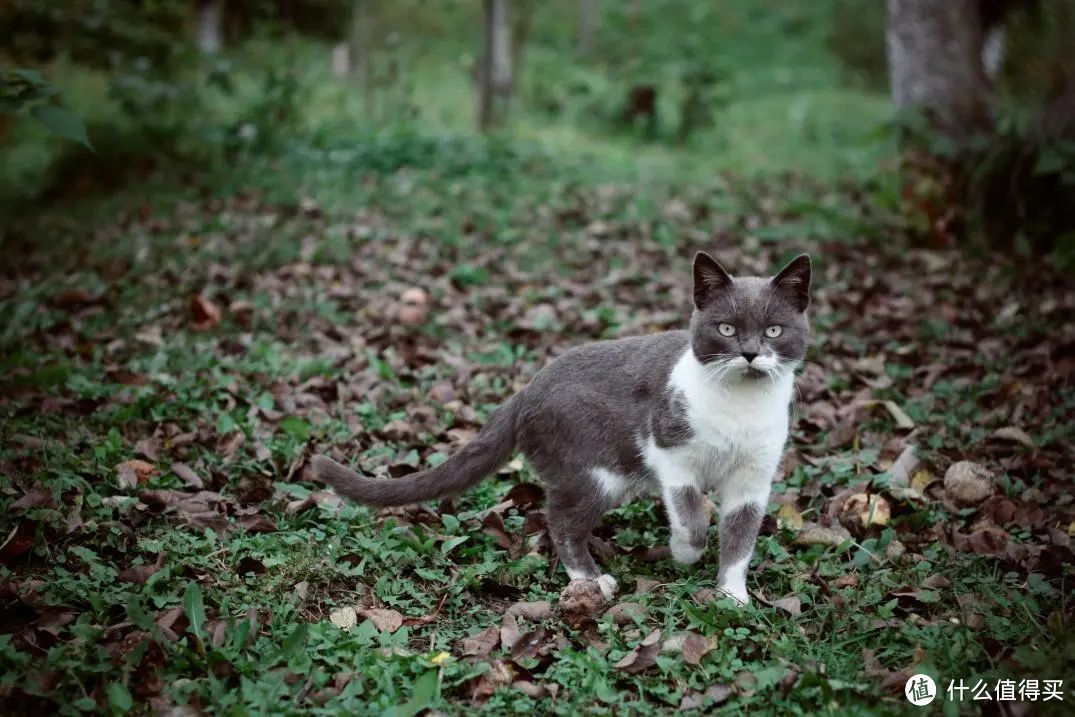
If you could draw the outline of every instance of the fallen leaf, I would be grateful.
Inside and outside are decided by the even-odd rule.
[[[481,704],[488,700],[499,688],[511,684],[514,678],[514,673],[510,664],[502,660],[495,660],[490,663],[487,671],[467,682],[470,699],[477,704]]]
[[[135,447],[135,452],[143,455],[151,461],[159,461],[160,442],[155,438],[145,438],[136,442]]]
[[[797,508],[791,504],[781,504],[777,512],[777,516],[778,524],[784,528],[796,531],[802,529],[804,522],[804,518]]]
[[[807,521],[794,540],[794,544],[808,546],[819,545],[823,546],[836,547],[852,537],[843,526],[828,527]]]
[[[944,486],[946,495],[958,505],[964,507],[972,507],[977,505],[993,494],[994,490],[992,474],[989,470],[978,464],[970,461],[959,461],[951,465],[944,476]]]
[[[1007,426],[996,429],[990,434],[989,439],[994,441],[1019,443],[1029,449],[1034,450],[1036,446],[1033,440],[1023,429],[1013,426]]]
[[[709,686],[704,692],[693,691],[683,697],[679,706],[679,710],[686,710],[697,709],[709,706],[715,707],[727,702],[734,692],[730,686],[721,684]]]
[[[650,593],[652,592],[662,584],[660,581],[642,577],[638,577],[636,580],[635,595],[640,595]]]
[[[216,326],[220,322],[221,316],[219,309],[201,294],[196,294],[191,297],[190,304],[190,310],[193,321],[192,326],[194,329],[199,331],[208,330]]]
[[[801,601],[799,597],[793,595],[789,595],[773,601],[773,606],[780,609],[794,617],[801,615]]]
[[[476,635],[462,639],[462,652],[464,656],[485,657],[489,655],[496,647],[500,641],[500,628],[491,625]]]
[[[295,514],[302,511],[319,506],[331,510],[336,511],[343,506],[343,501],[337,494],[331,491],[313,491],[304,498],[288,502],[285,508],[285,512],[289,514]]]
[[[51,508],[56,506],[55,501],[50,490],[40,484],[35,484],[30,490],[17,500],[11,504],[11,508],[17,510],[25,510],[39,508]]]
[[[565,620],[571,625],[578,626],[594,620],[602,613],[607,606],[607,602],[596,580],[575,579],[570,581],[559,594],[558,607]]]
[[[992,527],[983,527],[967,535],[953,530],[952,543],[957,550],[983,555],[999,556],[1004,555],[1008,544],[1009,534],[1000,528]]]
[[[398,611],[391,609],[369,608],[364,608],[357,611],[358,615],[370,620],[379,631],[392,633],[399,629],[403,624],[403,617]]]
[[[606,612],[605,615],[610,617],[615,624],[628,624],[646,618],[646,613],[645,608],[641,605],[637,603],[627,602],[623,602],[612,605]]]
[[[876,494],[856,493],[848,498],[843,506],[840,517],[841,521],[844,525],[868,528],[875,525],[880,526],[888,525],[891,518],[891,509],[887,501],[881,496]]]
[[[535,657],[545,640],[547,633],[544,628],[539,627],[520,636],[518,640],[513,644],[510,653],[511,660],[515,662],[529,658]]]
[[[145,461],[138,459],[132,459],[120,463],[115,466],[117,473],[117,479],[119,487],[123,489],[128,489],[133,488],[148,481],[150,477],[156,474],[157,470],[155,466]]]
[[[904,430],[910,430],[915,427],[915,423],[903,410],[900,406],[893,401],[885,399],[882,403],[895,422],[897,427]]]
[[[192,469],[184,463],[173,463],[170,470],[188,486],[195,489],[200,490],[204,488],[204,482],[200,476]]]
[[[892,465],[887,471],[890,479],[890,485],[904,485],[909,486],[911,478],[920,463],[917,453],[916,445],[908,444],[901,452]]]
[[[660,651],[661,629],[655,629],[650,633],[632,650],[614,664],[614,668],[625,671],[630,674],[637,674],[656,664],[656,659]]]
[[[118,578],[123,581],[138,584],[143,584],[153,575],[162,569],[167,556],[166,552],[162,551],[158,556],[155,562],[151,564],[146,564],[130,567],[119,573]]]
[[[354,607],[346,606],[332,611],[330,614],[330,622],[334,625],[342,630],[348,631],[357,625],[357,613]]]
[[[933,574],[924,579],[922,583],[922,587],[941,590],[951,588],[951,582],[945,576],[938,574]]]
[[[519,639],[521,635],[518,623],[519,618],[534,620],[548,619],[552,617],[552,604],[548,601],[539,601],[535,602],[519,602],[508,607],[505,611],[500,630],[500,640],[505,650],[510,650]]]
[[[512,687],[519,690],[530,697],[535,699],[539,699],[550,696],[555,697],[557,685],[554,682],[547,685],[533,682],[528,680],[516,680],[512,683]]]
[[[672,635],[661,644],[661,652],[681,654],[685,663],[691,665],[698,665],[704,656],[717,646],[716,640],[712,638],[707,638],[693,631],[689,631]]]

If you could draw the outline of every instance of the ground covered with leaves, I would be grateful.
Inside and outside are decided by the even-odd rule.
[[[818,186],[792,178],[745,186],[721,177],[685,186],[613,179],[494,143],[432,142],[414,149],[414,139],[290,155],[216,182],[194,175],[186,186],[85,203],[73,212],[33,212],[5,233],[0,286],[0,666],[0,702],[5,713],[415,714],[423,710],[580,714],[655,713],[693,709],[801,714],[900,714],[910,709],[902,690],[911,673],[931,674],[939,684],[1058,679],[1074,675],[1071,464],[1075,454],[1075,285],[1057,276],[997,256],[981,259],[911,248],[899,224],[868,189]],[[326,451],[372,475],[390,479],[443,460],[476,433],[484,417],[553,356],[586,341],[681,327],[689,314],[689,261],[697,248],[709,250],[736,273],[766,273],[804,249],[815,257],[814,346],[799,379],[793,434],[750,574],[754,605],[740,609],[716,593],[716,539],[695,568],[671,563],[661,505],[645,499],[608,514],[592,545],[625,593],[609,608],[580,588],[560,599],[567,580],[549,550],[539,484],[521,459],[454,502],[381,512],[347,504],[300,477],[309,450]],[[1064,701],[991,702],[1013,714],[1062,710],[1075,696]],[[978,712],[969,693],[945,710]]]

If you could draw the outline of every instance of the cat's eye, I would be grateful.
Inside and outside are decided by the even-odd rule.
[[[779,337],[782,333],[782,327],[778,325],[770,325],[765,330],[765,335],[769,338],[775,338]]]
[[[722,336],[729,337],[735,335],[736,331],[735,327],[733,325],[726,323],[721,323],[718,327],[718,331]]]

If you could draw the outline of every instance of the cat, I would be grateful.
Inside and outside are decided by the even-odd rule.
[[[796,369],[803,359],[809,339],[808,309],[812,262],[806,254],[798,256],[773,277],[733,277],[707,253],[698,252],[693,263],[693,304],[688,329],[591,343],[571,349],[540,370],[528,385],[494,410],[476,437],[442,465],[395,480],[367,478],[325,456],[313,456],[306,466],[305,477],[328,484],[346,498],[373,506],[396,506],[456,495],[491,474],[520,450],[543,481],[546,490],[549,534],[570,579],[595,580],[608,600],[618,587],[614,577],[601,572],[587,548],[591,531],[606,511],[642,493],[660,494],[668,515],[672,559],[685,564],[697,563],[706,548],[709,519],[703,493],[715,490],[719,501],[719,590],[744,604],[749,602],[745,576],[787,436]]]

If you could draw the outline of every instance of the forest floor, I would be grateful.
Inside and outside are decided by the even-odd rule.
[[[902,692],[910,674],[933,676],[946,713],[978,712],[983,685],[993,705],[1013,714],[1063,712],[1074,699],[1072,462],[1075,452],[1075,285],[1001,256],[983,262],[952,251],[916,250],[867,192],[787,178],[743,185],[718,177],[681,186],[604,180],[504,146],[435,144],[415,151],[375,146],[350,158],[327,154],[301,158],[316,182],[279,162],[224,185],[193,179],[168,193],[133,192],[63,213],[32,211],[6,234],[0,284],[0,697],[4,714],[158,711],[167,714],[415,714],[427,708],[447,713],[655,714],[688,709],[781,714],[902,714],[912,709]],[[815,258],[814,345],[799,380],[793,433],[748,580],[755,601],[744,609],[716,596],[716,530],[703,561],[688,569],[666,559],[667,528],[658,502],[643,499],[609,513],[594,545],[623,590],[616,608],[579,618],[556,609],[566,578],[550,556],[537,479],[519,459],[454,502],[384,512],[347,504],[299,478],[308,451],[325,450],[375,476],[394,478],[443,459],[474,435],[486,415],[552,357],[584,341],[682,327],[689,313],[690,258],[705,248],[737,273],[765,273],[802,250]],[[1064,702],[1047,700],[1052,680],[1064,680]],[[1000,701],[1010,679],[1022,702]]]

